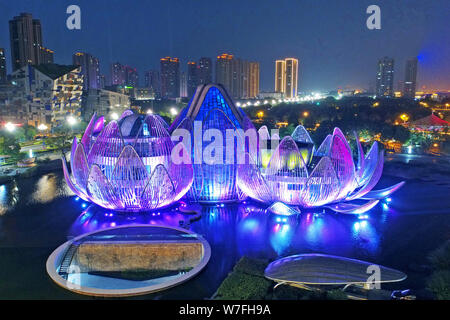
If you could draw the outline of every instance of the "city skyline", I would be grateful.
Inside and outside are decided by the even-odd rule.
[[[83,14],[81,31],[70,31],[65,26],[67,4],[49,0],[49,5],[43,9],[29,1],[1,4],[0,17],[6,27],[9,20],[23,12],[31,12],[34,18],[41,20],[45,45],[55,51],[55,63],[69,64],[74,53],[78,51],[87,52],[99,58],[103,75],[111,63],[118,61],[125,65],[131,65],[138,69],[141,78],[147,70],[158,69],[159,58],[166,56],[178,57],[184,72],[188,61],[196,61],[201,57],[214,57],[223,52],[228,52],[243,59],[260,62],[261,91],[273,91],[274,60],[290,56],[298,58],[300,66],[299,79],[299,91],[330,90],[349,87],[370,89],[375,87],[376,61],[385,55],[395,59],[397,79],[404,79],[404,62],[418,55],[418,91],[425,85],[427,89],[447,90],[450,83],[448,72],[450,62],[446,58],[450,44],[440,40],[445,34],[446,25],[442,11],[449,4],[437,1],[426,5],[419,3],[402,6],[402,16],[396,15],[399,9],[384,1],[380,3],[383,14],[383,28],[372,32],[365,27],[365,12],[366,4],[349,1],[339,5],[340,9],[330,10],[322,14],[320,8],[324,6],[331,7],[336,5],[320,1],[316,4],[291,4],[291,11],[283,1],[269,12],[265,6],[247,3],[210,4],[197,11],[198,21],[185,25],[187,20],[193,13],[194,7],[174,1],[165,3],[137,3],[127,7],[127,13],[122,15],[121,3],[113,2],[111,6],[102,6],[104,1],[78,2]],[[10,50],[7,27],[0,30],[0,46],[6,49],[8,73],[11,72]],[[233,4],[249,14],[252,9],[254,14],[245,15],[247,20],[228,22]],[[290,36],[277,33],[286,24],[278,19],[282,14],[297,15],[287,32]],[[145,24],[143,13],[147,14],[154,27],[150,28]],[[218,21],[211,21],[210,13]],[[94,14],[101,9],[102,15]],[[264,25],[260,20],[269,20]],[[350,15],[354,15],[353,19],[346,19]],[[127,23],[127,28],[119,28]],[[439,6],[440,10],[432,10]]]

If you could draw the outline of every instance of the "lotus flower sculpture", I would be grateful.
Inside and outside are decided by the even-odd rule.
[[[69,174],[65,158],[62,159],[64,173],[66,181],[73,192],[86,201],[90,201],[105,208],[122,211],[145,211],[167,206],[178,200],[190,189],[193,178],[192,164],[176,164],[171,161],[171,152],[173,148],[173,143],[167,130],[167,126],[163,119],[157,115],[141,116],[127,109],[117,121],[111,121],[105,126],[104,116],[97,118],[95,114],[90,121],[81,140],[74,139],[70,157],[71,174]]]
[[[263,149],[258,150],[256,154],[248,154],[249,162],[238,166],[237,181],[239,188],[250,197],[261,202],[270,203],[281,201],[287,204],[299,206],[307,208],[325,206],[337,212],[358,214],[368,211],[378,203],[379,199],[386,197],[402,186],[404,182],[399,183],[389,188],[376,191],[370,191],[378,182],[381,176],[383,168],[384,152],[380,151],[376,141],[365,156],[363,149],[356,134],[356,138],[358,149],[358,159],[356,165],[353,160],[352,151],[344,135],[339,128],[335,128],[333,134],[327,136],[318,149],[314,151],[314,144],[307,131],[303,126],[297,126],[292,135],[282,139],[275,151]],[[267,127],[263,126],[258,131],[259,137],[265,139],[270,138]],[[365,199],[369,201],[361,205],[348,202],[357,199]]]

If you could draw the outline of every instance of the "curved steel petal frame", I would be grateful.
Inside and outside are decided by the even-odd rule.
[[[325,207],[330,209],[336,212],[347,214],[361,214],[366,212],[373,208],[374,206],[378,204],[379,200],[371,200],[361,205],[349,203],[340,203],[332,205],[326,206]]]
[[[96,120],[94,115],[83,137],[84,143],[79,143],[75,137],[72,147],[71,158],[72,178],[67,169],[67,164],[63,158],[63,172],[70,189],[81,198],[87,201],[91,201],[105,208],[123,211],[143,211],[155,209],[169,205],[181,198],[189,189],[192,183],[193,171],[189,153],[183,151],[188,156],[187,163],[176,164],[171,161],[171,153],[173,145],[162,119],[156,116],[150,115],[143,118],[126,111],[118,122],[113,120],[103,128],[103,117]],[[121,125],[125,121],[127,129],[133,136],[127,138],[127,145],[122,136]],[[91,147],[86,157],[85,146]],[[92,137],[100,128],[102,128],[97,137]]]
[[[406,183],[403,181],[401,182],[396,184],[390,187],[384,189],[378,190],[372,190],[360,198],[362,199],[372,200],[375,199],[382,199],[389,196],[403,186]]]

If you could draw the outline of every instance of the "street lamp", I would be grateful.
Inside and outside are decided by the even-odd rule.
[[[69,116],[67,119],[68,124],[71,126],[75,125],[77,121],[73,116]]]
[[[119,115],[117,113],[113,112],[111,115],[111,119],[116,120],[120,119],[119,118]]]
[[[176,108],[171,108],[170,111],[171,115],[173,116],[177,115],[178,111],[177,112]]]
[[[13,132],[14,131],[16,127],[13,123],[9,122],[8,121],[5,125],[5,129],[9,132]]]
[[[145,112],[148,114],[153,114],[153,110],[151,109],[149,109]]]
[[[407,114],[404,114],[400,115],[400,118],[405,122],[407,122],[409,120],[409,116]]]
[[[38,130],[43,131],[47,130],[48,128],[48,126],[44,124],[40,124],[37,128]]]

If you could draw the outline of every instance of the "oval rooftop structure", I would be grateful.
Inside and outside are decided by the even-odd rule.
[[[192,278],[205,267],[209,260],[211,253],[209,243],[199,235],[184,229],[172,227],[155,225],[125,225],[118,227],[105,229],[81,235],[63,244],[52,253],[47,261],[47,272],[53,281],[61,287],[80,294],[95,296],[112,297],[120,297],[147,294],[167,289],[180,284]]]
[[[374,270],[378,267],[380,268],[380,278],[376,281],[371,281],[371,283],[379,283],[398,282],[404,280],[407,276],[403,272],[372,263],[359,260],[336,256],[320,254],[300,254],[279,259],[269,264],[265,271],[265,276],[269,279],[279,283],[307,285],[336,285],[365,284],[370,276],[374,274]]]

